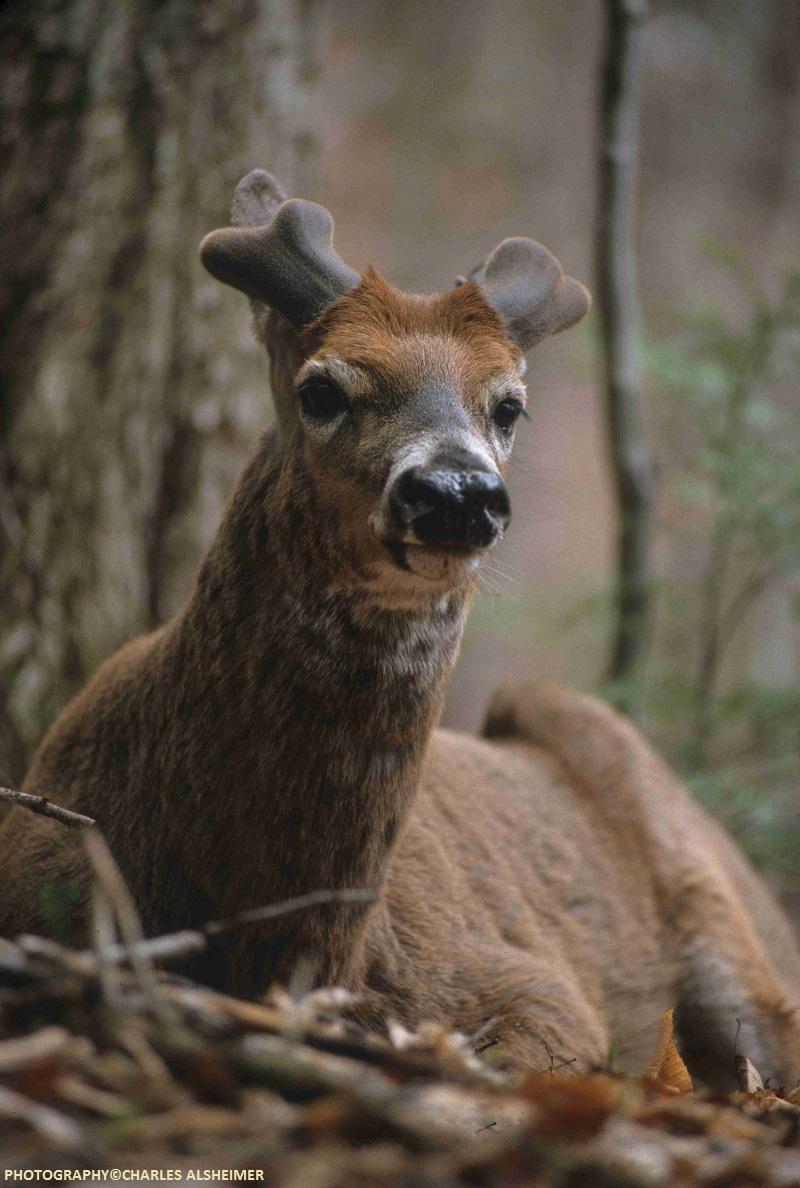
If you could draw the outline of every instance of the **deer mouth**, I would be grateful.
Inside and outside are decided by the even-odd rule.
[[[511,517],[509,496],[501,475],[496,471],[476,463],[468,466],[458,457],[459,467],[445,464],[447,458],[440,458],[436,465],[405,465],[387,485],[379,504],[369,517],[370,528],[391,559],[396,577],[401,573],[441,587],[456,586],[468,580],[478,567],[482,556],[503,536]]]
[[[385,538],[382,542],[396,568],[406,573],[430,582],[455,584],[467,578],[476,571],[485,550],[456,544],[429,544]]]

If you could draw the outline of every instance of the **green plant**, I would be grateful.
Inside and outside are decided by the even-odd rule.
[[[800,843],[800,826],[790,787],[800,761],[800,682],[775,689],[749,679],[723,678],[723,668],[760,596],[780,582],[787,589],[800,573],[800,420],[797,393],[800,376],[800,266],[787,269],[778,298],[768,299],[740,258],[714,243],[706,249],[734,278],[746,298],[747,312],[738,325],[707,302],[684,315],[679,333],[649,351],[651,372],[658,386],[668,397],[669,418],[681,428],[678,466],[668,494],[695,536],[706,539],[706,560],[684,613],[696,634],[687,656],[666,675],[657,657],[649,675],[648,710],[651,718],[667,709],[684,713],[691,727],[682,758],[698,794],[726,817],[758,861],[782,863]]]

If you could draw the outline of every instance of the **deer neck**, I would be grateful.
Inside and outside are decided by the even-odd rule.
[[[411,806],[427,742],[441,711],[444,684],[459,649],[467,595],[455,592],[413,612],[384,611],[333,581],[343,548],[329,515],[319,506],[298,456],[282,457],[276,438],[268,438],[242,479],[181,626],[181,637],[195,657],[186,666],[212,701],[213,724],[203,744],[225,755],[226,786],[236,789],[236,804],[221,804],[217,828],[237,854],[236,879],[227,882],[227,911],[320,889],[380,886],[393,845]],[[336,912],[309,913],[287,933],[275,977],[288,976],[298,948],[313,947],[322,959],[321,978],[342,978],[365,913],[341,908]]]

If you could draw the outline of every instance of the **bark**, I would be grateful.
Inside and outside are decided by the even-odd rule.
[[[635,236],[637,195],[639,88],[646,5],[642,0],[607,0],[608,34],[603,73],[597,236],[598,277],[597,290],[604,354],[607,419],[612,465],[620,512],[614,640],[609,676],[616,682],[627,682],[637,671],[646,643],[650,580],[649,550],[653,485],[652,465],[642,423],[641,319],[638,292]]]
[[[264,356],[251,347],[246,305],[202,273],[196,250],[202,234],[225,221],[237,179],[254,166],[269,167],[291,191],[314,192],[314,151],[308,109],[315,81],[318,16],[315,0],[47,0],[27,4],[7,3],[0,18],[1,55],[0,255],[5,263],[0,289],[0,580],[3,628],[0,637],[0,782],[17,783],[42,729],[103,657],[121,641],[164,619],[187,594],[192,569],[210,541],[235,474],[270,415]]]

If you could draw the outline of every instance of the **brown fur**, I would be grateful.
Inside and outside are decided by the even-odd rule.
[[[417,336],[435,336],[449,342],[451,347],[467,347],[458,354],[463,367],[462,378],[469,387],[494,368],[500,370],[520,361],[520,351],[505,337],[501,316],[485,301],[476,283],[467,282],[443,294],[424,296],[400,293],[375,271],[369,268],[356,289],[328,309],[308,330],[310,340],[323,345],[326,351],[344,356],[354,364],[365,368],[383,381],[402,363],[408,339]]]
[[[593,699],[562,691],[527,688],[497,695],[483,740],[435,730],[446,679],[457,652],[473,579],[468,574],[425,583],[393,569],[368,523],[398,452],[437,432],[472,440],[502,467],[506,459],[490,428],[486,393],[519,363],[519,353],[474,284],[431,298],[404,296],[372,273],[300,337],[277,315],[261,321],[270,350],[281,433],[266,436],[245,471],[185,608],[172,622],[113,655],[53,725],[35,759],[24,786],[97,817],[137,897],[148,933],[177,929],[317,888],[370,885],[380,892],[373,908],[330,907],[231,935],[189,971],[244,995],[258,995],[311,954],[321,982],[338,981],[361,993],[365,1021],[446,1019],[469,1033],[491,1021],[509,1066],[547,1066],[549,1052],[582,1068],[603,1063],[615,1046],[623,1065],[640,1069],[654,1043],[662,1010],[676,1004],[691,1067],[721,1087],[732,1081],[734,1036],[766,1075],[792,1083],[800,1075],[799,954],[787,921],[732,843],[692,800],[631,726]],[[62,898],[61,934],[76,944],[88,942],[85,913],[66,906],[70,884],[85,905],[88,871],[75,837],[55,823],[15,811],[0,831],[0,934],[55,927],[52,893]],[[353,398],[353,427],[322,439],[301,423],[293,391],[294,377],[311,355],[362,368],[369,380]]]

